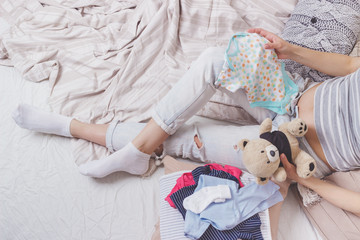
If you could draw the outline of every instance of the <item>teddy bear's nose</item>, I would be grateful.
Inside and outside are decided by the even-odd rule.
[[[276,153],[274,152],[276,151],[271,150],[270,153],[270,155],[274,157]]]

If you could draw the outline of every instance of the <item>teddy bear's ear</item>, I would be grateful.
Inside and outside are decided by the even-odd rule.
[[[238,147],[242,150],[244,150],[245,147],[249,141],[248,139],[243,139],[238,143]]]
[[[259,131],[260,135],[266,132],[271,132],[272,128],[272,120],[269,118],[267,118],[261,123]]]

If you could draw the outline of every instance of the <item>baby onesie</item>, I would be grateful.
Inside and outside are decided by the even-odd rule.
[[[252,107],[263,107],[271,110],[279,114],[290,113],[290,101],[298,94],[298,87],[289,77],[284,69],[284,66],[279,62],[276,54],[273,49],[265,49],[265,45],[269,41],[257,34],[245,33],[236,33],[230,40],[227,48],[225,52],[225,62],[223,68],[215,82],[216,86],[221,86],[232,92],[242,89],[246,92],[248,101]]]

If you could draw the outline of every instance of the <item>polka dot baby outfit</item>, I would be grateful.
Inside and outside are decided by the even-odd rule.
[[[297,95],[298,91],[298,87],[289,77],[284,69],[284,66],[279,62],[276,54],[273,49],[265,49],[265,45],[269,41],[257,34],[245,33],[236,33],[230,40],[225,53],[225,62],[223,68],[218,77],[215,84],[223,87],[232,92],[242,89],[246,92],[248,101],[252,107],[263,107],[280,114],[290,113],[290,103],[293,97]]]

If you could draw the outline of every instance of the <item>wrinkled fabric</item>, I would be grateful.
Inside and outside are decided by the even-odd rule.
[[[180,78],[191,64],[203,50],[211,46],[225,46],[229,38],[233,33],[246,30],[250,27],[263,27],[279,34],[297,1],[284,1],[280,3],[270,3],[264,0],[250,1],[185,1],[176,0],[164,1],[159,0],[151,1],[138,0],[124,1],[108,0],[104,1],[88,0],[81,1],[67,0],[14,0],[5,0],[0,2],[0,14],[12,24],[10,30],[1,36],[0,47],[0,64],[14,65],[25,79],[34,82],[49,80],[49,105],[54,112],[75,117],[80,120],[93,123],[109,123],[115,118],[121,121],[140,121],[148,119],[151,115],[153,105],[159,101]],[[85,141],[72,139],[73,155],[77,164],[102,157],[108,153],[106,149]],[[231,99],[221,94],[216,96],[211,100],[228,105],[237,105]]]
[[[196,168],[191,172],[189,172],[182,174],[182,176],[177,179],[176,184],[168,195],[165,199],[174,209],[176,207],[175,206],[170,197],[173,193],[184,187],[196,184],[196,183],[193,176],[194,173],[196,179],[198,179],[199,175],[199,173],[205,174],[211,172],[211,170],[215,170],[227,172],[228,173],[235,177],[238,181],[240,185],[241,188],[245,185],[241,182],[240,178],[242,171],[238,168],[231,166],[227,165],[223,166],[219,164],[214,163],[212,164],[206,164],[205,166]]]
[[[239,238],[244,239],[263,239],[262,234],[260,229],[261,223],[258,213],[246,220],[239,224],[231,230],[220,231],[211,225],[208,225],[205,230],[202,234],[199,239],[202,240],[211,240],[215,239],[228,240],[234,240]],[[211,176],[221,179],[227,179],[234,182],[238,187],[238,180],[228,173],[223,171],[213,170],[209,172],[203,170],[207,169],[197,168],[197,171],[194,172],[194,179],[196,184],[182,188],[171,195],[171,200],[172,200],[184,219],[187,214],[186,210],[183,206],[183,200],[187,197],[193,194],[197,186],[200,177],[204,175]]]

